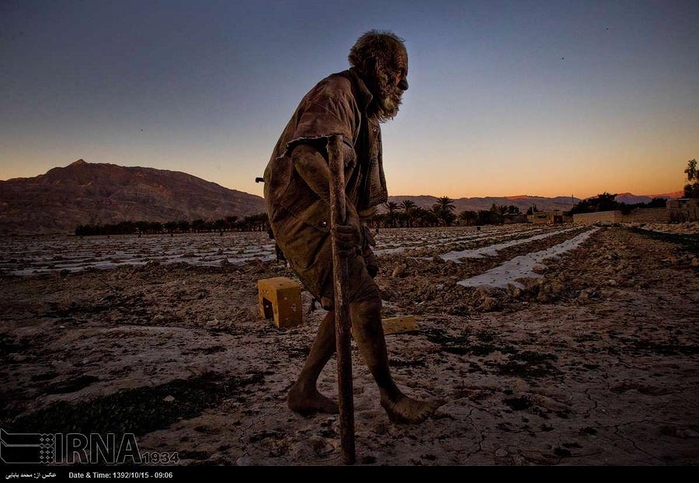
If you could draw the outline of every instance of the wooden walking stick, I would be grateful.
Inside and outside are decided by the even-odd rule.
[[[335,237],[331,236],[332,241],[336,350],[341,443],[343,460],[345,464],[355,464],[355,446],[353,392],[351,350],[351,322],[347,297],[348,267],[346,255],[339,251]],[[342,135],[334,135],[329,138],[328,145],[328,159],[331,175],[330,189],[331,221],[331,230],[338,224],[344,224],[346,211],[344,164],[341,152]]]

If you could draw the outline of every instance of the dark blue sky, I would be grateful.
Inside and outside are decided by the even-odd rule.
[[[409,87],[398,118],[384,125],[385,166],[391,195],[480,196],[531,195],[588,197],[607,191],[659,194],[682,189],[687,161],[699,156],[699,1],[373,1],[150,1],[0,0],[0,179],[34,176],[77,160],[183,171],[246,193],[262,194],[253,178],[260,176],[281,130],[304,93],[325,75],[347,68],[347,51],[361,33],[373,28],[392,30],[405,39],[410,59]]]

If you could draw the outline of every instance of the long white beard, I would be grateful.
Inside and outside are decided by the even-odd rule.
[[[392,119],[398,114],[400,106],[402,102],[402,95],[403,91],[395,86],[391,86],[383,92],[380,100],[379,101],[379,109],[377,115],[378,120],[383,123]]]

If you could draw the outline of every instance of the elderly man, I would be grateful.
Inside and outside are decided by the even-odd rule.
[[[309,356],[287,398],[288,407],[299,413],[319,412],[338,413],[338,403],[320,393],[316,386],[319,374],[335,352],[335,315],[333,309],[333,280],[331,235],[348,255],[349,286],[347,290],[352,333],[362,356],[380,390],[381,404],[393,422],[420,423],[434,412],[436,404],[407,397],[396,385],[391,376],[381,317],[382,302],[379,289],[373,278],[378,270],[371,248],[374,242],[363,221],[374,215],[377,206],[388,199],[383,169],[380,123],[392,119],[398,112],[403,92],[408,89],[408,57],[403,41],[391,32],[370,31],[360,37],[349,52],[350,69],[329,76],[321,81],[303,98],[279,139],[264,173],[266,206],[274,237],[291,267],[303,284],[328,312],[321,323]],[[341,152],[344,166],[346,206],[345,223],[331,232],[330,213],[330,173],[327,148],[329,137],[338,134],[342,136]]]

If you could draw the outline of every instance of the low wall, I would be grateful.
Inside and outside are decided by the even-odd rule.
[[[669,220],[673,222],[678,222],[699,221],[699,199],[695,198],[670,200],[668,202]]]
[[[613,211],[609,211],[590,213],[573,214],[573,223],[580,224],[588,224],[601,223],[605,224],[620,223],[622,222],[622,216],[621,211],[617,210]]]
[[[634,210],[629,215],[622,215],[622,221],[632,223],[662,222],[666,223],[670,221],[670,213],[668,209],[664,208],[639,208]]]
[[[620,210],[591,213],[573,214],[573,223],[585,224],[604,223],[608,224],[617,223],[642,223],[657,222],[666,223],[671,221],[670,216],[670,210],[663,208],[636,208],[628,214],[623,214]]]

